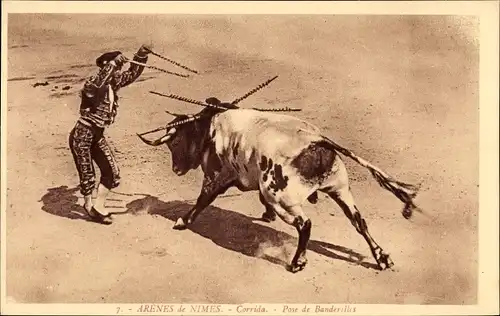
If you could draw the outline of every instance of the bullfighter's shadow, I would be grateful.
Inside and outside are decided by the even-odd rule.
[[[73,187],[71,188],[65,185],[60,185],[62,186],[47,189],[47,193],[43,195],[39,202],[43,202],[42,210],[48,213],[56,216],[63,217],[74,220],[82,220],[94,223],[80,204],[78,204],[78,198],[75,194],[79,191],[79,187]],[[124,214],[126,212],[110,212],[111,214],[116,215]]]
[[[40,201],[43,203],[42,210],[46,212],[54,215],[71,219],[89,220],[89,219],[82,207],[83,206],[78,205],[78,198],[75,194],[77,193],[79,189],[78,187],[70,188],[67,186],[63,185],[61,186],[48,189],[46,194],[43,195]]]
[[[297,246],[298,238],[255,222],[261,219],[246,216],[240,213],[213,206],[209,206],[198,216],[195,222],[189,225],[188,230],[211,240],[220,247],[240,253],[247,256],[262,258],[272,263],[285,266],[289,263],[282,259],[262,253],[261,245],[264,244],[283,249],[284,243],[290,243]],[[148,196],[132,201],[126,205],[128,214],[139,214],[145,212],[152,215],[159,215],[173,222],[186,213],[193,205],[183,201],[176,201],[164,202],[153,196]],[[370,269],[378,269],[376,264],[364,261],[365,256],[345,247],[311,239],[308,246],[308,250],[337,260],[341,260]],[[286,260],[292,257],[287,255]]]

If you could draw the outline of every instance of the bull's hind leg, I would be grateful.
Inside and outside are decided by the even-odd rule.
[[[225,193],[228,189],[234,185],[234,181],[227,178],[219,177],[212,179],[206,176],[203,183],[201,192],[194,207],[193,207],[182,217],[178,218],[173,228],[177,230],[182,230],[187,228],[187,225],[193,223],[198,215],[202,211],[212,203],[216,199],[218,195]]]
[[[261,192],[259,192],[259,199],[262,204],[265,208],[265,212],[262,215],[262,220],[266,222],[272,222],[276,220],[276,212],[273,206],[270,205],[265,199]],[[307,199],[311,204],[316,204],[318,200],[318,195],[316,191],[310,195]]]
[[[330,196],[340,207],[356,229],[358,233],[362,235],[370,247],[372,254],[380,269],[382,270],[392,267],[393,263],[389,256],[377,243],[372,237],[368,231],[368,227],[366,221],[362,217],[354,201],[351,190],[348,185],[346,185],[339,188],[330,188],[321,190]]]
[[[296,252],[292,260],[290,265],[288,266],[288,270],[295,273],[304,269],[307,263],[306,252],[307,246],[310,238],[312,225],[311,221],[304,213],[301,206],[297,205],[290,207],[285,207],[286,215],[281,213],[277,211],[278,215],[287,223],[295,227],[298,233],[299,237],[298,243],[297,247]],[[278,210],[281,208],[277,207],[276,209]]]
[[[290,264],[287,268],[291,272],[295,273],[302,270],[307,265],[306,251],[311,232],[311,221],[304,213],[300,205],[289,206],[283,205],[278,202],[274,201],[274,199],[267,194],[261,194],[262,197],[281,219],[288,224],[295,227],[299,235],[299,239],[296,252]]]
[[[287,212],[294,217],[292,224],[296,229],[299,235],[298,247],[289,267],[290,271],[295,273],[303,269],[307,263],[306,252],[307,247],[310,237],[312,224],[310,219],[306,217],[303,212],[302,207],[297,205],[292,207],[287,208]]]
[[[259,198],[260,202],[264,205],[265,209],[265,211],[262,215],[262,220],[266,222],[270,222],[275,221],[276,217],[276,213],[274,207],[267,202],[261,192],[259,192]]]

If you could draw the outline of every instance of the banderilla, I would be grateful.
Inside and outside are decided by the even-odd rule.
[[[167,61],[175,65],[180,67],[193,73],[197,74],[199,73],[195,70],[189,68],[189,67],[182,65],[181,64],[170,59],[161,55],[150,50],[150,53],[155,56],[159,58]]]
[[[139,134],[136,135],[142,136],[153,133],[163,130],[167,129],[167,127],[159,127],[159,128],[149,131]]]
[[[149,65],[139,62],[133,60],[129,60],[128,62],[148,68],[154,69],[162,72],[186,78],[190,76],[189,75],[176,73],[153,66]]]

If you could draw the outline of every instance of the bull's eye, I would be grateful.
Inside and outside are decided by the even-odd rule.
[[[172,146],[176,146],[178,145],[180,141],[180,137],[174,137],[171,141]]]

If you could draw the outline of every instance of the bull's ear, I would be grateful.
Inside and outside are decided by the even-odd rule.
[[[206,99],[205,102],[212,105],[218,105],[222,102],[220,100],[215,97],[210,97]]]

